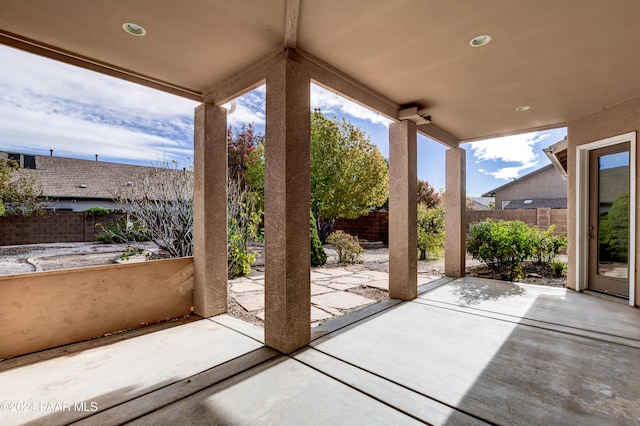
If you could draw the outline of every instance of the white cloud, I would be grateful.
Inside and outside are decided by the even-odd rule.
[[[113,159],[133,160],[138,162],[153,161],[164,156],[171,159],[182,159],[192,156],[193,110],[199,103],[176,96],[9,48],[0,46],[0,115],[0,148],[26,152],[54,150],[58,155],[91,158],[96,154]]]
[[[474,142],[469,144],[477,163],[488,161],[494,163],[498,162],[509,163],[515,163],[515,165],[504,166],[492,171],[483,169],[479,169],[480,172],[493,176],[498,179],[504,179],[509,180],[519,177],[521,172],[534,167],[539,164],[538,160],[539,154],[534,151],[535,145],[549,138],[549,134],[544,132],[536,132],[526,134],[516,135]]]
[[[169,158],[183,158],[191,156],[191,148],[178,141],[128,128],[119,127],[106,123],[91,122],[73,117],[15,108],[9,108],[0,104],[0,127],[2,131],[1,148],[20,151],[37,150],[47,151],[52,148],[59,155],[90,158],[97,154],[103,157],[118,158],[150,162],[165,155]],[[24,146],[28,142],[28,149]]]
[[[263,85],[235,99],[235,109],[227,118],[227,125],[234,127],[238,127],[244,124],[252,123],[259,126],[263,126],[266,121],[266,115],[265,86]],[[226,108],[231,108],[231,101],[223,106]]]
[[[511,180],[515,179],[519,177],[522,171],[536,166],[539,163],[537,162],[526,163],[520,166],[508,167],[504,167],[497,170],[493,172],[485,172],[485,174],[493,176],[497,179]]]
[[[62,98],[83,105],[98,106],[102,108],[113,109],[133,114],[142,114],[155,117],[193,116],[193,109],[199,104],[194,101],[114,78],[8,47],[0,46],[0,61],[3,65],[0,69],[0,81],[11,89],[29,92],[44,98]]]
[[[375,125],[386,127],[391,121],[376,112],[363,107],[345,98],[340,96],[336,92],[331,92],[312,83],[311,88],[311,109],[319,108],[325,115],[348,115],[352,117],[368,121]]]

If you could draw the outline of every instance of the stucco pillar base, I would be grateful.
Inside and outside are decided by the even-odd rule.
[[[404,300],[410,300],[417,297],[417,144],[416,124],[410,121],[403,121],[390,124],[389,129],[390,150],[389,189],[389,297]]]
[[[204,104],[195,108],[194,160],[194,312],[203,317],[209,317],[226,312],[227,308],[227,116],[226,109],[210,104]]]
[[[446,151],[446,170],[445,209],[446,213],[445,220],[445,276],[460,277],[465,276],[466,238],[466,152],[463,148],[453,148]]]
[[[267,71],[266,86],[267,114],[266,118],[265,187],[265,344],[283,353],[289,353],[310,343],[310,246],[309,223],[310,199],[310,80],[306,69],[295,61],[287,57],[274,65]]]

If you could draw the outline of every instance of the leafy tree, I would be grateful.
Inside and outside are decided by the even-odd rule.
[[[427,260],[427,253],[434,255],[439,255],[444,248],[445,236],[445,214],[443,206],[439,206],[429,209],[425,203],[419,203],[417,213],[418,234],[417,237],[419,254],[419,260]]]
[[[435,188],[428,183],[428,181],[419,179],[417,185],[417,198],[418,202],[424,205],[428,209],[437,207],[442,204],[442,199],[441,195],[437,192]]]
[[[316,218],[320,238],[324,243],[336,218],[355,218],[368,214],[370,208],[382,205],[388,197],[388,172],[385,160],[375,145],[361,129],[344,120],[340,121],[328,119],[317,109],[311,115],[311,208]]]
[[[13,215],[29,216],[33,214],[38,214],[43,212],[44,203],[41,198],[42,190],[40,183],[34,177],[30,176],[24,171],[19,169],[19,165],[15,160],[0,159],[0,216]]]
[[[253,124],[243,124],[241,128],[235,130],[230,126],[228,130],[228,171],[229,177],[237,182],[243,190],[246,185],[245,181],[247,169],[259,159],[254,153],[259,147],[264,145],[264,135],[255,131]]]

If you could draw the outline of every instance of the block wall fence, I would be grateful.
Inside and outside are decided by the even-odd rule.
[[[96,235],[101,231],[99,224],[106,225],[122,217],[121,213],[110,213],[106,215],[97,217],[85,212],[47,212],[43,215],[26,217],[16,216],[0,217],[0,245],[14,245],[61,242],[90,242],[96,240]]]
[[[84,212],[49,212],[42,216],[22,217],[16,216],[0,217],[0,245],[14,245],[59,242],[90,242],[96,240],[96,236],[100,231],[99,224],[106,225],[122,217],[121,213],[111,213],[107,215],[96,217]],[[519,220],[531,225],[547,228],[551,225],[555,225],[556,234],[567,233],[567,209],[530,209],[527,210],[466,211],[467,226],[482,221],[488,218],[499,220]],[[331,231],[342,230],[361,239],[371,241],[380,241],[388,245],[388,211],[377,211],[356,219],[339,219],[335,223]]]
[[[567,209],[545,209],[508,210],[466,211],[467,228],[472,224],[491,218],[497,220],[516,220],[521,221],[533,226],[537,226],[545,229],[552,225],[555,225],[555,234],[567,234]],[[335,222],[332,231],[339,230],[369,241],[382,241],[385,245],[388,244],[388,212],[384,211],[372,212],[369,215],[360,217],[356,219],[340,219]]]

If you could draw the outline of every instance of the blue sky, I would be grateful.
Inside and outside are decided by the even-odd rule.
[[[49,155],[49,149],[54,149],[54,155],[94,160],[97,153],[100,160],[149,165],[161,158],[189,161],[193,158],[193,109],[197,106],[196,102],[41,57],[0,45],[0,150]],[[467,193],[471,196],[478,196],[513,179],[533,171],[549,163],[541,149],[562,139],[567,134],[565,129],[552,130],[471,143],[462,145],[467,151]],[[347,119],[365,130],[384,156],[388,158],[388,119],[317,86],[311,86],[312,108],[320,108],[327,116]],[[418,141],[418,175],[440,190],[445,186],[445,147],[420,135]],[[265,110],[264,88],[259,88],[236,100],[236,110],[227,118],[231,127],[253,122],[258,130],[264,131]]]

